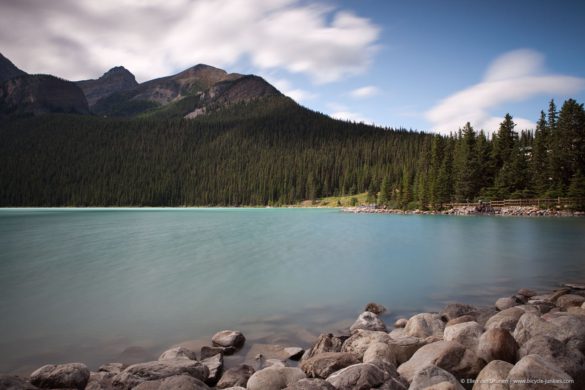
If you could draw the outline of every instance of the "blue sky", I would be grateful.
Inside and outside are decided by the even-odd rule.
[[[518,127],[531,127],[552,97],[560,104],[569,97],[585,102],[585,22],[585,1],[452,1],[328,0],[316,1],[294,0],[150,0],[63,0],[56,2],[37,0],[4,0],[0,6],[0,51],[25,71],[50,73],[73,80],[97,77],[113,66],[124,65],[141,81],[174,73],[198,63],[206,63],[234,72],[259,74],[305,106],[337,117],[387,126],[446,132],[456,130],[469,120],[477,128],[493,131],[504,113],[509,112],[517,119]]]

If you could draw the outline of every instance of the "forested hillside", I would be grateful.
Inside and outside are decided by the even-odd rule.
[[[194,119],[166,119],[145,117],[128,119],[72,115],[51,115],[13,120],[0,126],[0,206],[114,206],[281,205],[328,196],[369,192],[369,201],[396,207],[438,208],[450,201],[542,196],[585,196],[585,113],[582,104],[568,99],[558,113],[553,101],[547,116],[543,113],[535,132],[515,132],[513,118],[509,115],[492,138],[468,125],[450,136],[444,136],[381,128],[335,120],[304,108],[285,97],[271,96],[243,103]]]

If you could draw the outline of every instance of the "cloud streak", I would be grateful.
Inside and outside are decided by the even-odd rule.
[[[350,92],[350,96],[357,99],[362,99],[371,97],[380,94],[380,91],[378,87],[372,86],[371,85],[355,89]]]
[[[301,0],[100,0],[71,0],[49,1],[27,0],[4,0],[0,17],[0,46],[6,55],[27,72],[47,72],[71,79],[95,77],[114,65],[125,65],[142,80],[164,75],[202,62],[225,68],[244,60],[260,70],[285,69],[290,72],[306,74],[316,83],[331,82],[363,71],[369,66],[376,51],[380,29],[369,20],[335,7],[309,5]]]
[[[455,131],[469,121],[474,127],[491,132],[496,130],[503,118],[492,116],[490,110],[504,103],[524,101],[534,96],[545,94],[568,94],[575,93],[585,88],[585,79],[563,75],[547,74],[543,71],[544,57],[536,51],[524,49],[510,52],[499,57],[491,64],[481,82],[445,98],[425,114],[426,118],[430,121],[435,131],[446,133]],[[534,128],[534,122],[523,118],[514,118],[518,129]]]

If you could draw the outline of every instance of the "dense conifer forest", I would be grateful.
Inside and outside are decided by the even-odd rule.
[[[572,196],[585,197],[585,112],[582,104],[567,99],[559,111],[552,100],[546,113],[542,112],[535,131],[516,131],[512,116],[507,114],[498,131],[490,136],[467,125],[448,136],[376,127],[334,120],[325,115],[308,110],[284,97],[270,97],[232,106],[192,120],[170,118],[153,115],[130,119],[58,114],[12,120],[0,125],[0,206],[210,206],[287,205],[310,199],[367,192],[369,202],[404,208],[439,209],[448,202],[484,199]]]

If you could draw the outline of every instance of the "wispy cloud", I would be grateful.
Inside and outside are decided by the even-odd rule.
[[[273,79],[269,77],[266,79],[284,94],[290,97],[298,103],[302,103],[316,98],[318,95],[309,91],[294,87],[288,80],[284,79]]]
[[[378,95],[381,91],[378,87],[369,85],[370,86],[366,86],[359,88],[355,89],[350,92],[350,96],[357,99],[361,99],[370,97]]]
[[[329,103],[328,106],[331,112],[330,115],[333,118],[341,120],[356,122],[361,122],[371,124],[374,122],[372,120],[364,116],[360,112],[351,111],[347,106],[337,103]]]
[[[538,52],[532,50],[524,49],[506,53],[495,60],[490,66],[481,82],[447,97],[426,113],[426,118],[432,123],[434,130],[446,133],[457,130],[469,121],[475,127],[489,132],[497,130],[503,118],[494,116],[489,110],[503,103],[524,101],[534,96],[545,94],[568,94],[575,93],[585,88],[585,79],[563,75],[547,74],[544,69],[544,57]],[[527,119],[514,117],[518,129],[534,128],[535,123]]]
[[[142,80],[163,75],[201,62],[227,68],[244,59],[260,70],[280,69],[308,75],[317,83],[329,82],[364,71],[370,63],[376,50],[381,29],[369,20],[335,6],[316,6],[301,0],[100,0],[71,0],[49,1],[25,0],[3,0],[0,16],[0,46],[5,54],[21,67],[29,72],[48,72],[71,79],[78,79],[97,76],[110,67],[117,65],[125,65]]]

